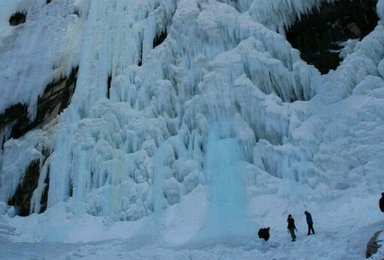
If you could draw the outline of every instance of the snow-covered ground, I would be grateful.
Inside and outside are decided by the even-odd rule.
[[[30,118],[36,115],[36,104],[46,85],[59,76],[68,75],[73,67],[80,66],[76,90],[69,105],[57,119],[40,129],[36,129],[17,139],[9,139],[0,151],[0,259],[348,259],[364,259],[367,242],[374,233],[384,229],[384,215],[378,209],[379,194],[384,190],[384,34],[384,0],[378,0],[377,9],[380,20],[375,29],[361,41],[345,46],[343,63],[325,76],[303,61],[285,38],[283,28],[290,25],[299,15],[319,6],[323,0],[252,0],[226,1],[204,0],[54,0],[0,0],[0,113],[16,103],[27,104]],[[30,217],[15,216],[15,209],[6,205],[14,193],[28,166],[33,159],[41,162],[41,175],[31,200]],[[298,239],[292,243],[285,227],[288,213],[296,219]],[[27,12],[26,24],[10,27],[9,17],[18,10]],[[312,213],[316,235],[306,237],[305,209]],[[271,226],[271,238],[267,243],[257,239],[257,229]],[[40,214],[44,190],[48,184],[48,210]],[[159,46],[152,46],[163,31],[167,37]],[[52,153],[44,158],[44,148]],[[380,258],[384,253],[383,249],[374,257]]]
[[[146,218],[136,222],[110,222],[105,218],[98,218],[70,213],[64,209],[46,213],[50,216],[43,217],[36,215],[26,218],[1,218],[0,231],[1,242],[0,247],[0,259],[119,259],[341,259],[365,259],[365,252],[368,241],[374,233],[384,229],[384,214],[379,212],[376,197],[362,198],[357,201],[347,201],[342,205],[320,205],[312,211],[314,221],[315,235],[306,236],[306,228],[305,217],[301,207],[293,207],[290,212],[296,220],[297,228],[297,240],[292,242],[286,228],[286,214],[277,215],[269,214],[263,218],[263,224],[271,226],[271,237],[269,241],[260,240],[257,236],[257,230],[260,226],[256,225],[245,235],[240,234],[207,239],[198,235],[204,223],[205,194],[201,189],[186,197],[185,201],[170,208],[162,225],[158,226],[152,218]],[[383,252],[379,251],[373,259],[381,259]]]

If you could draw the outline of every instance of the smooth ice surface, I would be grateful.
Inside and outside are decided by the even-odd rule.
[[[206,165],[205,169],[207,178],[207,184],[209,192],[209,207],[207,219],[201,232],[201,236],[206,239],[221,239],[235,235],[243,236],[247,235],[251,237],[254,232],[249,228],[246,195],[246,189],[242,173],[245,171],[241,168],[242,152],[235,139],[224,139],[220,140],[215,130],[211,130],[208,136],[207,146]]]
[[[48,83],[79,66],[77,86],[69,106],[53,122],[18,139],[7,140],[0,151],[0,259],[56,258],[63,259],[107,259],[360,259],[364,258],[366,244],[373,233],[384,228],[377,202],[383,189],[384,147],[384,30],[382,19],[373,31],[360,41],[347,44],[343,52],[344,60],[336,70],[324,75],[300,59],[300,54],[285,40],[284,31],[300,15],[320,6],[322,0],[65,0],[20,0],[14,1],[0,0],[0,114],[16,103],[27,104],[30,118],[35,116],[39,97]],[[31,200],[31,215],[22,219],[16,215],[16,209],[7,205],[32,160],[41,162],[41,174]],[[293,214],[298,227],[298,240],[292,244],[286,231],[287,214]],[[311,211],[315,223],[316,235],[307,237],[303,210]],[[9,17],[17,11],[25,11],[28,17],[23,25],[9,26]],[[271,226],[271,240],[265,243],[256,237],[257,229]],[[48,210],[39,215],[46,182],[49,175]],[[384,20],[384,0],[378,0],[377,13]],[[167,35],[160,45],[154,46],[161,34]],[[49,158],[44,158],[44,148],[50,151]]]

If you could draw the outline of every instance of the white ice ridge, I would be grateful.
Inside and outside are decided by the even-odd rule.
[[[323,76],[312,66],[305,63],[284,37],[283,30],[302,14],[320,6],[321,0],[251,0],[230,1],[198,0],[54,0],[47,5],[45,0],[7,2],[0,0],[0,79],[1,85],[0,112],[17,103],[28,104],[31,118],[35,114],[37,100],[47,83],[60,75],[68,75],[73,67],[79,66],[77,86],[70,105],[60,116],[55,124],[16,140],[6,141],[4,154],[0,154],[0,201],[8,202],[31,160],[41,160],[42,170],[38,186],[32,197],[31,212],[39,212],[46,178],[49,178],[48,204],[51,208],[64,201],[71,207],[83,206],[89,214],[107,216],[114,220],[135,220],[153,214],[161,217],[163,209],[178,203],[200,184],[208,189],[207,157],[209,128],[216,127],[218,139],[234,141],[235,145],[221,145],[222,149],[240,146],[242,156],[233,157],[244,164],[238,174],[245,179],[249,189],[257,189],[259,193],[270,192],[260,180],[288,179],[313,191],[335,188],[330,197],[340,195],[339,190],[364,185],[360,176],[368,171],[373,171],[368,182],[376,186],[380,183],[376,167],[381,166],[380,154],[383,150],[375,140],[382,129],[383,115],[384,38],[382,22],[350,52],[337,70]],[[7,20],[16,10],[27,10],[27,23],[11,28]],[[162,33],[167,36],[160,45],[154,47],[154,42]],[[43,147],[53,152],[46,161],[42,157]],[[378,13],[382,17],[384,3],[379,0]],[[346,188],[341,181],[346,178],[352,179]]]

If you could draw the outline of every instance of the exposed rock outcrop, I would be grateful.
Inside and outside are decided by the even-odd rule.
[[[0,135],[2,144],[1,149],[6,141],[11,138],[19,138],[32,129],[45,125],[58,116],[68,105],[75,90],[78,71],[78,66],[72,70],[69,76],[57,79],[48,84],[44,93],[38,100],[36,116],[33,120],[29,120],[28,110],[28,106],[23,104],[17,104],[10,107],[0,116]],[[34,192],[38,185],[41,163],[49,156],[48,150],[42,150],[43,157],[42,161],[38,160],[32,161],[29,165],[24,176],[21,180],[17,188],[15,193],[8,203],[16,208],[16,214],[23,216],[29,215],[31,210],[31,199]],[[40,204],[40,212],[45,211],[47,204],[49,177],[49,173],[45,181],[45,186]]]
[[[11,16],[9,20],[9,24],[12,26],[17,26],[17,25],[25,23],[26,19],[26,17],[27,13],[23,12],[17,12]]]
[[[68,77],[63,77],[48,84],[44,93],[38,100],[36,117],[31,121],[29,118],[27,105],[21,104],[17,104],[10,107],[2,114],[0,114],[0,136],[3,144],[10,138],[18,138],[22,136],[30,130],[46,124],[56,117],[63,109],[67,107],[74,92],[76,85],[78,68],[74,68]]]
[[[366,258],[368,258],[377,253],[379,247],[377,239],[379,235],[382,231],[377,231],[372,237],[369,241],[367,245],[366,252]]]
[[[323,3],[319,9],[314,9],[312,13],[304,15],[286,31],[287,40],[292,44],[292,46],[300,51],[302,59],[313,65],[322,73],[328,73],[329,70],[337,68],[341,60],[339,55],[342,48],[342,43],[349,39],[361,39],[371,32],[377,24],[378,18],[376,11],[377,0],[340,0],[333,3]]]
[[[37,159],[37,161],[32,161],[26,171],[25,175],[21,181],[14,195],[8,202],[9,205],[14,206],[16,210],[16,214],[20,216],[28,216],[30,213],[31,205],[31,201],[33,193],[38,186],[39,177],[40,173],[40,163]],[[45,181],[46,184],[40,204],[41,204],[40,212],[44,212],[47,207],[47,201],[49,185],[49,174]],[[49,156],[46,153],[45,156]]]
[[[154,38],[153,43],[153,48],[157,47],[158,46],[165,40],[167,36],[167,32],[162,32]]]

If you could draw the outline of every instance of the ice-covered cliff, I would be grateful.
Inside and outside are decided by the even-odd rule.
[[[165,210],[182,202],[197,189],[204,190],[208,199],[207,219],[222,217],[222,227],[242,218],[258,221],[271,214],[283,214],[293,205],[312,207],[317,204],[326,205],[330,200],[342,201],[356,191],[360,197],[376,195],[383,186],[382,169],[384,165],[384,24],[384,1],[378,1],[377,12],[380,19],[373,31],[360,41],[346,42],[343,51],[344,59],[338,68],[324,75],[300,58],[300,54],[286,39],[284,31],[303,15],[330,1],[312,0],[241,0],[237,1],[193,0],[16,0],[12,1],[0,0],[0,108],[2,148],[0,152],[0,201],[4,213],[13,214],[8,202],[27,215],[66,206],[67,211],[107,217],[112,221],[126,220],[134,221],[150,215],[163,221]],[[60,106],[44,108],[47,85],[59,92]],[[19,135],[13,127],[21,123],[6,118],[11,109],[21,122],[38,120]],[[16,13],[25,14],[25,21],[15,25],[10,25],[10,17]],[[276,203],[276,207],[265,205],[265,201]],[[29,178],[30,184],[22,185]]]

